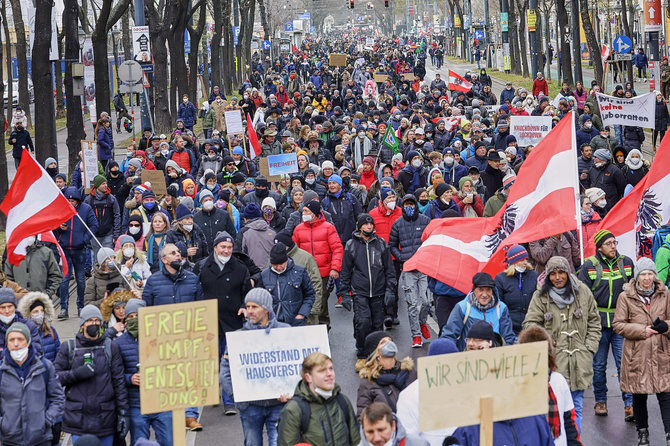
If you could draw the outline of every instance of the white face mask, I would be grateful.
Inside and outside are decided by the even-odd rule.
[[[411,164],[413,167],[417,169],[421,167],[423,163],[422,162],[421,160],[413,160]]]
[[[453,165],[454,161],[454,158],[452,157],[445,157],[444,160],[445,165],[449,166]]]
[[[603,163],[594,163],[594,167],[599,168],[603,166],[605,164]]]
[[[162,148],[161,153],[163,156],[167,156],[169,154],[169,150],[167,149],[163,149]]]
[[[25,347],[19,350],[11,351],[10,350],[10,354],[13,360],[18,363],[24,361],[27,356],[29,349],[29,347]]]
[[[330,391],[324,390],[318,387],[314,387],[314,389],[315,393],[316,393],[325,399],[332,397],[333,393],[333,392],[331,389]]]
[[[229,260],[230,260],[231,256],[225,256],[217,255],[217,258],[219,262],[225,265]]]
[[[135,249],[133,248],[124,248],[123,250],[123,254],[126,258],[130,258],[134,256],[135,252]]]
[[[521,273],[525,272],[527,268],[524,266],[520,266],[516,265],[515,268],[516,272]]]
[[[390,210],[391,210],[395,209],[396,205],[396,202],[394,201],[390,201],[392,202],[386,203],[386,207]]]
[[[206,188],[211,191],[212,190],[216,187],[216,184],[208,184],[207,183]]]
[[[587,129],[591,129],[592,127],[592,123],[588,123],[588,122],[584,124],[584,127]]]
[[[607,206],[607,202],[604,198],[597,203],[596,204],[597,207],[601,208],[605,208],[606,204]]]
[[[214,207],[214,205],[213,201],[209,200],[207,202],[203,203],[202,208],[207,211],[211,211]]]
[[[440,198],[440,199],[444,204],[449,205],[450,203],[450,199]]]
[[[7,325],[9,325],[15,318],[15,313],[11,314],[13,315],[8,316],[2,315],[0,313],[0,321]]]
[[[189,224],[189,225],[184,224],[183,226],[182,224],[183,229],[187,232],[191,232],[193,228],[193,224]]]
[[[311,222],[313,218],[313,216],[311,215],[307,215],[303,214],[302,217],[302,221],[305,222]]]
[[[308,178],[304,180],[306,181],[306,183],[311,185],[314,184],[315,180],[314,178]]]
[[[35,322],[36,325],[41,326],[44,320],[45,316],[45,314],[43,313],[37,313],[33,315],[31,315],[31,319]]]
[[[128,230],[129,233],[135,235],[139,233],[141,229],[141,228],[137,226],[132,226],[134,227],[129,227]]]

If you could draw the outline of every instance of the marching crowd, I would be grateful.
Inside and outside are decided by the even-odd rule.
[[[425,78],[427,53],[437,66],[442,63],[440,42],[382,39],[370,50],[349,39],[309,41],[272,61],[256,59],[238,94],[226,95],[217,87],[196,106],[184,95],[172,134],[156,135],[147,127],[137,145],[129,145],[121,160],[114,158],[111,117],[103,112],[97,126],[99,173],[85,193],[81,162],[70,176],[60,173],[56,159],[47,159],[44,167],[79,214],[54,230],[64,258],[52,243],[30,236],[25,259],[18,267],[5,262],[0,293],[0,344],[4,349],[0,375],[0,441],[7,445],[57,445],[62,430],[86,445],[91,433],[103,446],[124,444],[127,432],[133,444],[147,444],[151,427],[159,444],[172,445],[171,412],[141,415],[137,312],[140,307],[209,299],[217,299],[221,363],[222,403],[226,415],[239,414],[247,446],[262,445],[264,425],[271,445],[406,445],[479,444],[478,426],[419,432],[418,383],[412,358],[397,358],[399,342],[419,349],[431,338],[428,355],[501,347],[519,342],[549,341],[548,414],[494,424],[495,445],[522,434],[526,445],[581,445],[584,390],[594,387],[596,415],[607,416],[607,361],[612,349],[626,410],[621,418],[635,423],[640,445],[648,445],[647,394],[656,394],[670,446],[670,365],[668,277],[670,238],[660,240],[655,263],[646,257],[636,261],[618,253],[616,237],[606,229],[595,231],[602,219],[647,172],[650,164],[640,149],[646,135],[638,126],[603,126],[595,95],[600,86],[564,85],[554,106],[540,72],[530,92],[509,83],[496,95],[486,69],[463,76],[473,87],[467,91],[452,90],[442,77]],[[403,265],[419,248],[423,231],[433,219],[494,216],[505,204],[508,193],[533,146],[521,147],[510,131],[509,116],[551,116],[555,123],[570,116],[575,110],[583,239],[594,241],[598,253],[582,261],[576,231],[559,234],[508,249],[505,270],[494,276],[473,272],[472,288],[467,294],[416,270],[404,272]],[[339,391],[331,358],[317,352],[307,357],[294,396],[235,404],[226,348],[226,332],[330,323],[329,300],[337,311],[352,311],[360,386],[355,406]],[[261,173],[261,158],[295,152],[299,171],[275,179]],[[248,118],[260,140],[260,153],[256,157],[249,136],[227,134],[224,111],[239,110],[245,123]],[[77,315],[80,328],[73,339],[62,343],[52,323]],[[669,117],[663,96],[658,93],[654,145],[664,136]],[[144,169],[161,171],[165,179],[165,195],[140,177]],[[186,409],[186,428],[202,431],[197,408]],[[346,66],[329,66],[330,53],[348,54]],[[393,328],[408,323],[412,339],[398,339]],[[76,282],[76,311],[69,308],[71,278]],[[433,314],[441,330],[435,338],[426,323]],[[636,95],[628,84],[613,91],[615,96]],[[398,304],[406,303],[408,321],[398,319]],[[123,115],[123,97],[114,99],[119,116]],[[59,262],[69,266],[64,277]]]

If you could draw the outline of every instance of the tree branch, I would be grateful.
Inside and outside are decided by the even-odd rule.
[[[126,11],[130,5],[130,0],[122,0],[117,3],[110,13],[107,23],[106,29],[108,33],[112,28],[120,19]]]

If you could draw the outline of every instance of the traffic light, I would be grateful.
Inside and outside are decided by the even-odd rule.
[[[387,9],[389,6],[389,0],[384,0],[384,5]]]

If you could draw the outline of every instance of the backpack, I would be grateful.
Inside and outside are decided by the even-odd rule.
[[[670,250],[670,242],[666,241],[660,246],[659,250],[664,248]],[[667,265],[665,265],[660,268],[659,272],[666,269],[670,268],[670,263]],[[667,276],[666,285],[670,284],[670,274]]]
[[[595,255],[586,259],[591,261],[596,270],[596,278],[593,282],[591,287],[591,291],[594,291],[599,285],[601,281],[602,277],[603,268],[601,263]],[[620,273],[625,279],[626,276],[624,263],[623,256],[619,256],[617,262]]]
[[[89,348],[80,348],[87,350],[93,350],[102,348],[106,357],[108,366],[111,372],[112,358],[111,339],[105,338],[102,346],[98,346]],[[74,338],[68,340],[68,364],[70,369],[72,368],[74,360],[76,350],[77,350],[76,344],[76,340]]]
[[[655,232],[652,241],[652,251],[651,249],[652,258],[655,262],[657,252],[664,243],[667,235],[670,234],[670,224],[666,224],[659,227]]]
[[[45,369],[43,373],[42,372],[42,377],[44,381],[45,389],[47,389],[47,393],[45,401],[45,409],[48,408],[50,400],[49,401],[48,395],[48,391],[49,385],[48,387],[49,377],[49,369],[47,363],[45,362],[49,361],[43,357],[39,357],[42,362],[44,369]],[[0,367],[0,389],[1,387],[2,376],[3,374],[2,370]],[[1,361],[0,364],[2,363]]]
[[[296,402],[301,411],[300,424],[300,430],[301,438],[307,432],[309,423],[311,416],[311,409],[309,403],[299,396],[293,395],[292,400]],[[347,401],[343,394],[338,393],[335,398],[338,405],[343,413],[345,422],[348,433],[350,429],[349,420],[349,408],[347,404]]]
[[[466,305],[467,305],[465,313],[462,322],[463,323],[463,327],[465,327],[466,321],[468,320],[472,305],[469,301],[466,301]],[[500,302],[498,302],[495,307],[498,320],[500,320],[501,314],[500,306]],[[457,341],[461,339],[461,338],[460,334],[457,339]]]

